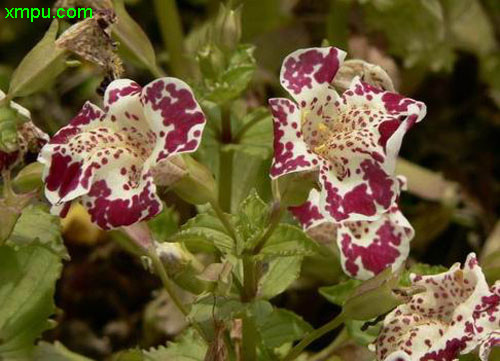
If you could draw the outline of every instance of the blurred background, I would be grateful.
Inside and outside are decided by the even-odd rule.
[[[408,133],[400,155],[408,161],[400,164],[401,171],[409,177],[410,191],[402,195],[402,208],[416,230],[410,260],[448,266],[475,250],[488,266],[490,280],[498,278],[499,256],[493,257],[500,244],[500,227],[496,226],[500,208],[500,1],[494,0],[250,0],[233,2],[232,7],[242,5],[242,42],[255,45],[257,69],[243,99],[250,106],[265,106],[268,97],[284,95],[277,78],[283,57],[295,49],[328,43],[348,51],[348,57],[362,59],[381,66],[391,75],[397,91],[427,103],[428,116]],[[104,359],[116,351],[138,345],[145,347],[155,345],[176,334],[185,325],[168,300],[153,291],[159,288],[159,281],[143,269],[142,265],[120,247],[113,234],[105,234],[90,226],[84,210],[76,208],[64,222],[65,239],[72,261],[67,263],[58,285],[56,303],[60,309],[57,328],[45,334],[46,340],[60,340],[72,350],[97,359]],[[101,103],[97,91],[105,75],[90,63],[69,70],[45,91],[18,101],[32,111],[34,122],[51,134],[71,119],[86,100]],[[53,7],[54,0],[3,0],[0,14],[0,89],[6,90],[13,70],[49,27],[49,19],[5,19],[5,7]],[[305,264],[301,281],[290,291],[273,301],[294,310],[315,326],[321,325],[335,309],[317,294],[316,287],[331,281],[326,274]],[[153,5],[149,0],[125,1],[128,12],[149,37],[155,49],[160,68],[169,74],[169,55],[165,50]],[[218,11],[219,0],[177,0],[189,52],[195,42],[196,32]],[[171,208],[162,221],[172,233],[196,211],[167,193],[164,198]],[[155,77],[132,61],[124,55],[125,76],[145,85]],[[254,166],[264,169],[271,163],[268,154]],[[261,140],[271,147],[272,137],[270,133]]]

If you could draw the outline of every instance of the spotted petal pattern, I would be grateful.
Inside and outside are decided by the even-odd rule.
[[[161,202],[156,193],[155,176],[160,176],[163,180],[173,178],[160,173],[172,168],[165,164],[175,155],[196,150],[201,140],[201,133],[205,124],[205,118],[189,87],[178,79],[170,78],[161,78],[142,88],[135,82],[125,79],[116,80],[109,85],[104,96],[104,111],[90,103],[86,103],[80,112],[69,124],[58,131],[40,153],[39,161],[45,165],[43,177],[46,185],[45,192],[47,198],[53,205],[53,212],[64,216],[72,201],[79,200],[88,210],[94,222],[105,230],[132,224],[153,217],[161,211]]]
[[[414,235],[414,230],[408,221],[403,215],[396,204],[374,221],[358,221],[337,223],[329,221],[329,217],[321,212],[320,201],[320,193],[314,189],[310,193],[308,201],[297,207],[291,207],[290,211],[311,236],[320,234],[320,237],[312,237],[322,243],[329,243],[336,240],[340,252],[341,264],[346,274],[354,278],[365,280],[371,278],[390,266],[394,270],[399,268],[405,261],[409,253],[409,244]],[[330,232],[328,237],[324,231]]]
[[[437,275],[427,276],[412,275],[412,285],[425,287],[425,292],[413,296],[409,302],[399,306],[387,316],[380,334],[375,343],[378,361],[426,361],[430,360],[451,361],[456,359],[459,355],[468,353],[479,347],[482,361],[486,361],[492,346],[497,345],[500,326],[500,296],[496,287],[490,289],[474,254],[470,254],[462,268],[457,263],[446,272]]]
[[[275,124],[275,155],[270,174],[273,179],[288,173],[316,168],[320,170],[319,180],[321,191],[319,206],[321,213],[335,222],[370,221],[377,220],[381,214],[387,212],[397,200],[400,188],[394,173],[396,160],[404,135],[409,128],[425,116],[426,109],[423,103],[373,87],[355,78],[347,91],[340,96],[329,86],[346,54],[335,47],[301,49],[289,55],[284,61],[281,73],[281,82],[298,104],[282,99],[274,99],[270,102]]]

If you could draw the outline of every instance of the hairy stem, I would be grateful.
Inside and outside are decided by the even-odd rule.
[[[184,37],[181,20],[175,0],[154,0],[156,15],[164,43],[169,55],[171,70],[174,76],[183,77],[188,75],[189,67],[186,62],[184,44]]]
[[[295,346],[290,350],[288,354],[284,357],[282,361],[291,361],[296,359],[303,351],[307,346],[317,339],[341,325],[344,321],[344,316],[342,312],[339,315],[329,322],[323,326],[311,332],[307,335]]]

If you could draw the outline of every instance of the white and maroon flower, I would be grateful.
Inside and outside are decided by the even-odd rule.
[[[323,215],[320,208],[320,195],[318,191],[313,189],[310,194],[307,202],[297,207],[291,207],[290,210],[312,237],[319,232],[324,239],[324,229],[330,232],[329,237],[337,242],[340,253],[341,264],[344,272],[354,278],[365,280],[371,278],[390,266],[395,271],[404,263],[408,256],[410,248],[410,242],[414,235],[414,231],[408,220],[403,216],[396,202],[376,220],[370,221],[347,221],[336,223]]]
[[[166,172],[178,172],[172,156],[195,151],[199,146],[206,119],[191,90],[187,84],[175,78],[160,78],[142,88],[131,80],[122,79],[112,82],[107,89],[104,98],[104,111],[88,101],[77,116],[66,126],[59,130],[41,152],[38,160],[45,165],[44,171],[45,195],[53,205],[53,211],[63,216],[67,213],[71,202],[78,199],[91,215],[92,221],[104,229],[109,229],[132,224],[153,217],[161,211],[162,204],[156,193],[156,178],[173,181]]]
[[[18,126],[17,133],[17,149],[11,152],[0,151],[0,172],[11,169],[24,159],[25,155],[28,153],[32,153],[36,154],[49,139],[49,136],[35,125],[31,120],[31,116],[30,111],[15,102],[11,101],[9,106],[27,121]],[[5,97],[5,93],[0,90],[0,101]]]
[[[274,118],[274,158],[270,173],[273,179],[293,172],[319,170],[320,196],[319,204],[321,212],[337,222],[375,220],[383,213],[391,209],[399,193],[399,185],[394,173],[396,159],[404,135],[409,128],[425,116],[426,108],[424,104],[397,94],[381,90],[355,78],[349,89],[339,96],[330,84],[337,72],[345,56],[344,51],[331,47],[296,50],[284,60],[280,77],[281,83],[296,102],[283,98],[276,98],[269,101]]]
[[[386,317],[380,334],[375,342],[377,361],[451,361],[457,359],[460,354],[465,354],[478,349],[482,361],[487,361],[491,348],[500,344],[499,334],[500,328],[500,281],[490,289],[474,254],[470,254],[462,269],[458,263],[443,273],[430,276],[411,275],[412,285],[422,286],[427,290],[416,295],[407,303],[399,306]]]

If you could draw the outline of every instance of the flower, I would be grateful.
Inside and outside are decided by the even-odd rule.
[[[12,151],[0,151],[0,172],[11,169],[22,161],[27,153],[34,153],[36,154],[49,139],[48,135],[33,124],[29,110],[12,101],[6,111],[13,111],[12,116],[16,117],[18,115],[26,120],[21,124],[14,128],[18,130],[14,134],[14,146]],[[5,97],[5,93],[0,90],[0,101]],[[10,119],[5,121],[11,121]]]
[[[169,183],[175,182],[182,174],[182,167],[173,157],[182,153],[194,152],[199,146],[206,119],[191,90],[187,84],[175,78],[160,78],[142,88],[135,82],[125,79],[113,81],[106,90],[104,98],[104,111],[88,101],[80,112],[69,124],[58,131],[40,153],[39,160],[44,166],[45,197],[52,203],[54,213],[65,216],[72,201],[79,200],[91,215],[92,221],[105,230],[128,225],[151,218],[161,211],[162,204],[156,193],[156,180],[161,178]]]
[[[274,179],[292,172],[319,170],[319,181],[320,185],[319,202],[320,213],[336,222],[376,220],[383,213],[391,209],[399,193],[399,183],[394,175],[395,164],[404,134],[413,125],[425,116],[426,108],[424,104],[392,92],[384,91],[355,78],[348,89],[340,97],[330,85],[346,54],[340,50],[332,47],[300,49],[287,56],[281,69],[280,82],[297,103],[282,97],[269,100],[274,119],[274,157],[270,175]]]
[[[313,189],[310,194],[307,202],[297,207],[289,207],[292,213],[307,230],[311,237],[318,239],[318,234],[320,242],[326,243],[325,237],[336,240],[340,253],[340,259],[342,267],[345,273],[354,278],[365,280],[371,278],[390,266],[394,272],[398,269],[408,257],[410,246],[410,242],[414,235],[414,229],[400,211],[396,202],[375,221],[351,221],[336,223],[326,218],[322,213],[320,207],[320,195],[318,191]],[[324,234],[330,232],[329,236]]]
[[[428,276],[411,275],[412,285],[423,286],[427,291],[413,296],[409,302],[399,306],[385,318],[383,327],[375,343],[377,361],[425,361],[429,360],[450,361],[455,360],[461,354],[466,354],[478,348],[481,360],[486,361],[493,346],[500,344],[500,280],[490,289],[474,254],[470,254],[462,269],[458,263],[444,273]]]

